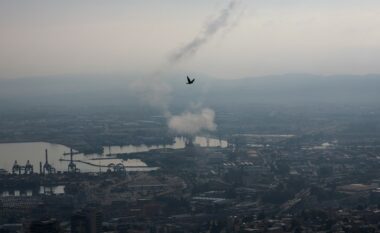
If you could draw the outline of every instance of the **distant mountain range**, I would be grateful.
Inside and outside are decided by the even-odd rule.
[[[327,104],[379,104],[380,96],[380,75],[367,75],[357,76],[353,75],[323,76],[303,74],[283,75],[246,78],[230,80],[222,80],[197,76],[194,85],[185,85],[186,75],[164,78],[157,81],[171,85],[171,105],[178,106],[194,103],[202,103],[206,105],[241,105],[253,103],[266,104],[306,104],[310,103]],[[0,79],[0,107],[7,107],[49,105],[83,105],[90,106],[107,105],[140,106],[144,104],[141,96],[135,96],[129,87],[137,78],[111,77],[71,77],[32,78],[20,79]],[[143,81],[151,86],[156,87],[149,78]]]

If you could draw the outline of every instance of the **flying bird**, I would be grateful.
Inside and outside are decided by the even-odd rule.
[[[195,78],[191,80],[187,75],[187,83],[185,84],[193,84],[195,80]]]

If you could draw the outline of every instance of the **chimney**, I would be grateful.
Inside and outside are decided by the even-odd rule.
[[[45,149],[45,163],[48,164],[48,151],[49,150]]]

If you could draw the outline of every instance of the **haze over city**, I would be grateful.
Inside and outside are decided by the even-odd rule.
[[[380,2],[373,0],[221,0],[200,1],[169,0],[153,1],[121,0],[10,1],[0,0],[0,233],[302,233],[368,233],[380,232],[380,65]]]

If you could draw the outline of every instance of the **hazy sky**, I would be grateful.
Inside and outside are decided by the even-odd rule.
[[[194,55],[174,64],[169,63],[169,57],[179,49],[201,34],[203,29],[227,6],[229,0],[167,0],[153,1],[131,0],[48,0],[21,1],[17,0],[0,0],[0,78],[8,78],[43,75],[113,73],[122,74],[140,73],[148,75],[157,71],[176,71],[206,74],[216,77],[235,78],[268,74],[298,73],[333,74],[355,74],[380,73],[380,0],[243,0],[231,13],[226,27],[211,37]]]

